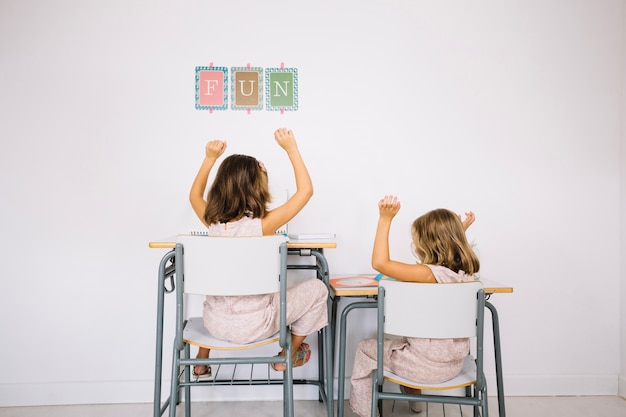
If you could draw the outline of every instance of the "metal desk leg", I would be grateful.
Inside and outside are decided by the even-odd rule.
[[[494,342],[495,362],[496,372],[497,392],[499,412],[500,417],[506,417],[505,408],[505,403],[503,383],[502,366],[501,352],[499,328],[499,320],[496,308],[489,302],[485,301],[485,306],[490,310],[492,317],[493,336]]]
[[[168,289],[165,286],[165,280],[173,274],[175,270],[173,262],[175,251],[173,250],[165,255],[160,262],[158,278],[157,320],[156,331],[155,377],[154,395],[153,406],[153,417],[160,417],[169,405],[169,398],[161,408],[162,373],[163,339],[164,302],[165,293],[173,292],[174,288],[172,279],[172,288]],[[171,259],[173,265],[166,266]]]
[[[332,296],[330,302],[330,315],[329,324],[331,327],[331,340],[332,352],[335,353],[336,341],[336,319],[337,313],[338,303],[341,297],[336,296]]]
[[[330,321],[332,317],[332,304],[330,294],[327,302],[329,323],[322,331],[323,341],[323,353],[320,358],[323,359],[324,388],[326,399],[327,413],[329,417],[334,417],[334,396],[333,381],[334,377],[333,372],[334,368],[333,359],[334,354],[333,347],[333,328]],[[329,274],[329,269],[328,264],[322,249],[313,249],[310,254],[316,258],[316,264],[317,278],[322,280],[326,285],[330,293]]]
[[[339,335],[339,348],[338,371],[338,388],[337,411],[337,417],[343,417],[344,413],[345,370],[346,331],[347,314],[355,308],[377,308],[377,303],[372,301],[365,301],[361,302],[357,302],[347,305],[342,312],[341,317]]]
[[[334,368],[333,361],[333,337],[332,332],[333,328],[331,322],[332,314],[332,303],[329,294],[328,307],[328,312],[329,324],[318,332],[319,348],[320,352],[319,363],[319,371],[320,378],[319,382],[322,389],[321,396],[327,407],[327,411],[328,417],[334,417],[334,405],[333,372]],[[306,256],[313,256],[315,259],[315,265],[288,265],[287,270],[315,270],[317,279],[321,280],[326,284],[330,292],[329,277],[329,270],[327,261],[323,253],[323,249],[289,249],[289,255]]]

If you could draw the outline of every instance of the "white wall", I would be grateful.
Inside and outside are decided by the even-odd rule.
[[[625,263],[624,194],[624,61],[625,0],[445,1],[323,1],[304,4],[283,1],[165,2],[111,0],[106,2],[2,0],[0,4],[0,180],[3,288],[0,292],[0,406],[31,404],[150,402],[152,394],[157,263],[164,252],[148,248],[148,241],[199,227],[186,198],[208,138],[228,139],[228,153],[251,153],[266,163],[275,189],[293,188],[287,159],[273,142],[272,130],[283,125],[294,129],[317,188],[313,200],[291,224],[290,231],[329,231],[337,234],[338,248],[327,252],[332,273],[370,272],[369,257],[377,215],[376,203],[385,192],[399,195],[403,207],[392,229],[392,255],[409,261],[409,222],[431,208],[444,206],[459,212],[474,210],[479,218],[469,234],[479,243],[483,276],[513,285],[516,293],[491,298],[501,314],[506,395],[615,395],[624,383]],[[194,109],[194,68],[211,63],[224,66],[297,67],[299,72],[299,110],[295,112],[207,112]],[[363,328],[352,336],[367,337],[369,322],[363,318]]]

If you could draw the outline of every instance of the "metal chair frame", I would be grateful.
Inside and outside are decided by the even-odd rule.
[[[382,416],[382,400],[420,401],[428,403],[456,404],[472,406],[474,416],[488,417],[487,388],[483,367],[483,337],[485,297],[481,282],[435,284],[402,282],[398,281],[381,281],[378,291],[377,334],[377,369],[373,372],[372,417]],[[455,379],[439,384],[430,384],[405,379],[385,370],[383,366],[383,347],[385,334],[413,337],[436,338],[471,338],[475,347],[475,357],[468,355],[465,365],[470,367]],[[414,394],[384,391],[383,386],[385,380],[428,391],[441,391],[464,387],[464,395],[452,395]],[[407,317],[420,318],[411,320],[402,320],[403,313]],[[463,294],[451,295],[458,290]],[[461,302],[465,307],[458,307]]]
[[[244,237],[223,237],[187,236],[179,239],[174,250],[162,259],[159,274],[162,280],[159,297],[162,301],[164,293],[174,292],[176,296],[176,326],[173,352],[170,394],[162,406],[160,397],[162,366],[159,360],[162,355],[162,347],[157,342],[157,360],[156,367],[154,416],[160,416],[169,408],[169,417],[176,417],[176,406],[180,401],[180,391],[184,392],[186,417],[191,415],[191,387],[230,385],[283,385],[283,416],[293,417],[293,367],[289,356],[235,356],[198,359],[190,357],[190,345],[204,345],[207,340],[190,340],[189,328],[195,326],[198,334],[204,339],[210,335],[202,326],[195,325],[201,318],[185,319],[185,295],[191,291],[197,294],[208,283],[221,281],[231,288],[225,289],[207,289],[211,295],[242,295],[254,293],[254,288],[248,288],[246,283],[236,282],[241,278],[253,278],[248,284],[253,287],[264,279],[274,291],[266,290],[260,293],[279,291],[280,295],[280,332],[272,339],[244,345],[226,343],[227,347],[210,346],[216,349],[226,348],[234,350],[251,349],[264,345],[272,341],[278,341],[281,348],[291,351],[291,335],[286,322],[287,256],[288,252],[284,236]],[[218,365],[213,377],[210,381],[198,382],[191,380],[192,368],[197,365]],[[282,378],[271,377],[269,366],[281,362],[286,368]],[[163,305],[160,301],[157,328],[157,341],[163,339]],[[235,375],[238,365],[250,364],[252,368],[249,377],[244,379]],[[254,375],[254,365],[267,365],[268,370],[267,377],[260,378]],[[233,365],[232,375],[224,377],[219,375],[223,365]],[[257,263],[266,264],[258,270],[254,262],[248,262],[247,257],[252,257]],[[209,274],[199,281],[198,275],[205,267]],[[226,276],[213,276],[220,271],[228,271]],[[273,249],[273,255],[261,256],[258,251],[266,254]],[[171,288],[166,288],[166,281],[169,277]],[[269,274],[263,272],[262,268],[270,269]],[[189,264],[192,260],[202,265]],[[186,269],[194,272],[191,276]],[[239,262],[232,261],[239,257]]]

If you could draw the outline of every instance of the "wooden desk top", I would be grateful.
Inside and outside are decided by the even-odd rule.
[[[336,296],[350,296],[359,297],[376,296],[378,293],[378,287],[368,286],[366,287],[346,287],[340,288],[332,287],[333,291]],[[497,282],[487,279],[479,280],[483,283],[483,287],[486,294],[503,293],[513,293],[513,287],[501,284]],[[332,280],[330,285],[332,286]]]
[[[315,242],[311,241],[287,241],[287,245],[288,249],[317,249],[336,248],[336,242],[332,241]],[[174,249],[176,244],[176,237],[171,237],[163,240],[153,241],[149,242],[149,248],[166,249]]]

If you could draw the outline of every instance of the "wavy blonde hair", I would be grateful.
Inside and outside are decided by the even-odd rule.
[[[480,267],[480,262],[467,240],[462,222],[454,212],[446,209],[435,209],[417,218],[412,224],[411,232],[416,252],[423,264],[438,265],[444,266],[458,273],[461,270],[470,275],[477,273]]]
[[[214,181],[207,194],[207,203],[204,214],[204,219],[207,224],[224,223],[239,219],[245,216],[256,218],[263,218],[267,212],[267,205],[271,200],[267,174],[257,159],[251,156],[234,154],[224,159],[218,170]]]

